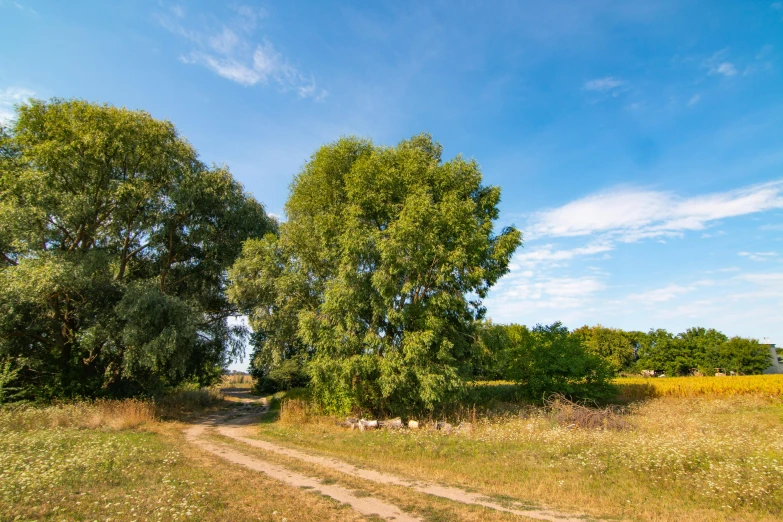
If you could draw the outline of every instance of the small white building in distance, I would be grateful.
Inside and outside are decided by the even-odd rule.
[[[770,343],[768,338],[761,341],[761,345],[769,348],[772,361],[771,365],[768,369],[764,371],[764,374],[783,374],[783,362],[777,353],[777,349],[774,343]]]

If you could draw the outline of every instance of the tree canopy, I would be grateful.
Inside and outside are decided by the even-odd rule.
[[[515,352],[528,345],[539,351],[541,344],[559,348],[570,347],[574,367],[578,367],[580,356],[577,350],[564,340],[567,336],[573,337],[586,353],[601,358],[612,374],[659,371],[668,376],[689,375],[696,372],[706,375],[714,375],[718,369],[739,374],[759,374],[769,368],[771,361],[769,347],[761,344],[756,340],[737,337],[729,338],[718,330],[699,327],[690,328],[676,335],[664,329],[651,329],[648,333],[595,326],[583,326],[567,334],[559,324],[543,328],[537,327],[530,331],[524,326],[513,324],[507,325],[484,322],[474,350],[474,377],[479,378],[490,378],[516,380],[513,373],[520,367],[513,362]],[[558,343],[550,342],[547,336],[557,339]],[[552,354],[553,360],[560,356]],[[548,359],[544,358],[540,362],[546,363]]]
[[[391,411],[433,407],[460,389],[474,340],[475,322],[485,314],[481,301],[491,286],[507,271],[510,257],[521,242],[521,233],[510,227],[494,235],[493,222],[498,218],[499,187],[483,186],[478,163],[458,157],[444,163],[441,146],[428,135],[418,135],[393,147],[380,147],[367,140],[346,137],[319,149],[295,178],[286,207],[287,220],[281,226],[279,235],[248,241],[232,271],[231,298],[246,312],[257,335],[253,366],[261,373],[291,357],[307,361],[314,396],[330,411],[344,411],[354,408]]]
[[[199,161],[196,151],[181,137],[170,122],[157,120],[146,113],[76,100],[55,99],[48,102],[35,100],[19,107],[15,123],[0,134],[0,360],[15,367],[15,379],[27,395],[40,396],[153,393],[190,379],[203,384],[216,379],[227,360],[241,350],[243,330],[228,323],[237,310],[225,297],[226,271],[240,252],[243,241],[276,231],[276,222],[267,216],[262,206],[246,193],[225,167],[208,167]]]

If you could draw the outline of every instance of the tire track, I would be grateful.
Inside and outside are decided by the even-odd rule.
[[[186,440],[202,449],[228,461],[267,475],[289,485],[325,495],[341,503],[347,504],[360,513],[367,516],[377,516],[387,520],[399,522],[423,522],[422,519],[406,513],[394,505],[379,499],[369,496],[358,496],[350,490],[341,486],[333,484],[323,484],[317,479],[255,457],[251,457],[225,446],[214,444],[201,438],[208,427],[208,423],[199,423],[191,426],[185,430]]]

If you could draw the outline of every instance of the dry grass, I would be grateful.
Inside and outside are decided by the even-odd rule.
[[[707,396],[714,397],[718,396],[759,395],[769,397],[783,397],[783,375],[756,375],[752,376],[704,377],[682,377],[648,378],[641,377],[619,378],[613,380],[620,390],[620,397],[627,400],[635,400],[665,397],[694,397]]]
[[[0,520],[70,520],[131,521],[152,520],[257,521],[280,522],[284,520],[310,522],[363,520],[350,510],[330,500],[282,485],[257,473],[250,473],[188,445],[183,438],[181,423],[161,420],[154,404],[141,401],[97,401],[53,405],[48,407],[16,406],[0,408]],[[195,396],[189,394],[175,399],[180,406]]]
[[[415,491],[408,488],[369,481],[339,472],[332,469],[248,446],[228,437],[215,434],[211,439],[258,458],[281,465],[306,475],[320,477],[323,483],[336,483],[353,490],[361,496],[371,496],[382,499],[395,505],[410,513],[432,522],[450,522],[454,521],[473,522],[532,522],[533,519],[478,506],[464,504]]]
[[[27,404],[9,405],[0,409],[0,429],[18,431],[51,428],[74,428],[93,429],[104,428],[114,430],[122,430],[136,428],[156,421],[158,410],[152,402],[133,399],[125,400],[104,400],[58,403],[43,407],[32,406]]]
[[[592,429],[615,430],[626,429],[630,426],[626,418],[627,409],[616,406],[597,407],[573,402],[561,394],[555,394],[546,399],[546,407],[550,412],[553,419],[560,425],[572,429]]]
[[[155,404],[156,410],[161,417],[169,419],[179,419],[186,418],[196,413],[202,413],[207,410],[221,407],[226,405],[226,399],[220,391],[216,389],[202,389],[198,390],[185,390],[170,394],[157,401]]]
[[[448,434],[429,429],[394,431],[383,430],[361,433],[336,426],[335,420],[309,416],[304,423],[262,423],[258,435],[284,444],[337,457],[359,466],[376,468],[412,478],[440,481],[498,496],[597,516],[649,521],[776,521],[783,510],[783,449],[773,441],[783,440],[783,401],[761,395],[740,395],[727,397],[659,398],[630,406],[625,413],[613,409],[584,412],[580,406],[561,402],[556,408],[520,408],[516,414],[480,416],[472,431]],[[586,418],[584,429],[575,429],[573,420]],[[603,429],[619,420],[623,429]]]
[[[255,385],[255,379],[251,375],[243,374],[234,374],[230,375],[224,375],[221,381],[221,387],[228,388],[253,388]]]
[[[305,424],[317,420],[322,420],[326,417],[319,415],[319,409],[313,403],[303,399],[291,398],[285,398],[280,402],[279,417],[279,421],[284,424],[295,425]]]

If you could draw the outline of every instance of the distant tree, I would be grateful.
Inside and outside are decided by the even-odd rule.
[[[694,361],[686,345],[674,335],[664,329],[649,330],[650,331],[642,341],[643,343],[638,352],[639,356],[636,366],[638,370],[662,370],[668,376],[687,375],[694,366]]]
[[[622,330],[597,325],[592,327],[584,326],[575,330],[573,334],[581,339],[587,351],[604,359],[610,366],[615,373],[629,369],[634,364],[636,347],[631,336]]]
[[[570,333],[560,322],[547,326],[538,325],[531,330],[523,327],[514,329],[516,335],[510,336],[511,346],[508,351],[506,376],[519,384],[524,394],[535,400],[540,400],[553,393],[560,393],[575,399],[603,399],[611,397],[615,391],[609,382],[612,372],[611,366],[600,357],[588,352],[583,343],[581,336]]]
[[[366,140],[347,137],[319,149],[294,181],[279,238],[272,236],[248,242],[232,271],[231,297],[247,312],[252,328],[260,334],[253,359],[278,363],[295,356],[306,360],[314,397],[330,411],[346,411],[353,408],[378,411],[404,411],[433,408],[460,390],[463,375],[468,375],[477,320],[485,314],[480,302],[492,285],[507,271],[510,257],[521,241],[519,231],[509,227],[495,236],[492,223],[498,218],[499,188],[483,186],[478,163],[458,157],[443,163],[441,146],[426,135],[419,135],[394,147],[379,147]]]
[[[691,362],[691,368],[697,369],[702,373],[706,375],[711,375],[715,373],[715,368],[723,366],[720,363],[720,354],[721,348],[728,339],[726,335],[714,329],[708,329],[701,327],[688,328],[685,332],[677,334],[677,342],[681,345],[683,352],[689,355]]]
[[[27,396],[57,396],[154,393],[187,380],[208,384],[219,378],[223,365],[243,347],[241,327],[231,326],[227,320],[238,312],[225,296],[226,271],[240,252],[243,241],[275,230],[276,224],[224,167],[206,167],[170,122],[155,120],[147,113],[78,101],[55,99],[49,102],[34,100],[18,109],[16,121],[9,130],[0,132],[0,360],[15,360],[16,380]]]
[[[718,366],[728,372],[732,371],[742,375],[758,374],[762,373],[769,368],[772,362],[771,353],[768,347],[760,344],[757,340],[737,337],[732,337],[720,346],[718,357]]]

